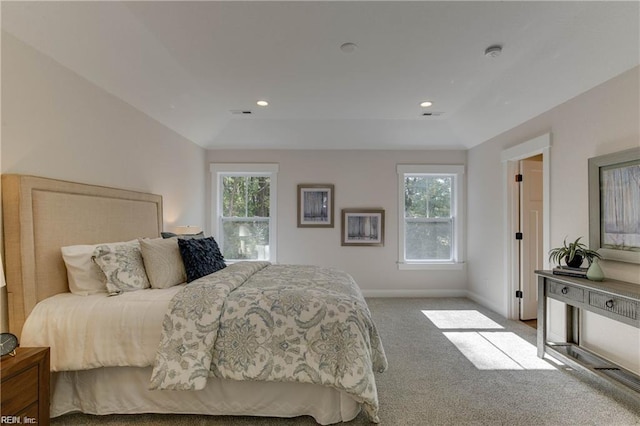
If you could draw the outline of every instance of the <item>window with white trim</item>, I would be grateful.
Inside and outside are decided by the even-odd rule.
[[[276,261],[276,235],[277,173],[279,168],[277,164],[247,164],[215,163],[210,165],[212,177],[212,209],[213,213],[212,230],[221,251],[227,262],[243,260],[261,260]]]
[[[458,165],[397,165],[399,198],[399,269],[428,269],[433,268],[450,269],[458,269],[462,267],[463,257],[463,188],[464,166]]]

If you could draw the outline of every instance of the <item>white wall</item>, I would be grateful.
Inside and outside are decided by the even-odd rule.
[[[411,151],[287,150],[259,151],[209,150],[207,157],[209,163],[262,162],[279,163],[277,219],[278,223],[278,263],[317,264],[341,268],[352,274],[366,295],[464,295],[466,287],[466,271],[399,271],[397,267],[398,240],[397,227],[398,215],[397,164],[465,164],[467,151]],[[386,229],[384,247],[343,247],[340,243],[341,208],[384,208]],[[327,183],[335,185],[335,228],[298,228],[296,216],[297,185],[303,183]],[[211,202],[210,193],[206,199]]]
[[[588,241],[589,232],[588,211],[588,158],[640,146],[640,123],[639,92],[640,68],[637,67],[535,118],[468,151],[468,173],[470,177],[468,189],[468,233],[469,291],[480,300],[490,301],[493,306],[504,307],[509,296],[504,271],[504,245],[503,188],[503,169],[500,160],[501,151],[545,133],[551,133],[552,140],[550,170],[551,177],[550,216],[551,248],[561,245],[564,237],[575,238],[582,236]],[[614,322],[600,316],[586,313],[582,338],[582,344],[640,374],[640,330]],[[640,284],[640,265],[604,260],[601,264],[606,277]],[[562,334],[558,304],[553,303],[551,316],[553,334]],[[503,310],[498,309],[501,314],[506,315]]]
[[[587,190],[587,158],[639,145],[638,67],[467,152],[463,151],[232,151],[206,151],[4,32],[2,36],[2,146],[0,170],[4,173],[23,173],[163,194],[166,230],[177,224],[193,224],[209,228],[210,204],[208,162],[271,162],[280,163],[278,210],[279,261],[283,263],[312,263],[338,267],[351,272],[367,294],[424,295],[465,294],[466,290],[500,313],[507,296],[504,268],[504,241],[501,151],[544,133],[552,132],[551,245],[559,245],[565,236],[588,235]],[[397,267],[397,178],[395,166],[399,163],[460,164],[467,162],[468,269],[460,271],[399,271]],[[334,229],[309,229],[296,227],[296,185],[300,183],[333,183],[336,187],[336,215],[346,207],[383,207],[386,213],[385,247],[340,247],[339,219]],[[590,315],[585,320],[585,343],[640,374],[640,331]],[[604,273],[609,277],[640,283],[640,267],[630,264],[603,262]]]
[[[2,142],[1,173],[19,173],[155,193],[163,195],[165,229],[170,230],[175,225],[190,224],[204,226],[205,201],[205,151],[161,124],[3,31],[2,36]]]

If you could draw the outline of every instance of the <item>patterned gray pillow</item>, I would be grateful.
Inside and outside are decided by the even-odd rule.
[[[145,270],[140,248],[139,242],[136,240],[128,242],[98,245],[94,251],[92,259],[101,269],[107,278],[107,290],[111,296],[127,291],[132,291],[149,288],[150,284]]]
[[[153,239],[139,239],[140,247],[146,272],[152,288],[162,289],[186,282],[186,275],[184,265],[180,253],[178,245],[178,240],[174,238],[165,239],[161,238]]]

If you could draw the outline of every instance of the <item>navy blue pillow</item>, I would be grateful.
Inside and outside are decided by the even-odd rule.
[[[187,278],[187,284],[199,278],[225,268],[226,264],[217,244],[213,237],[196,239],[178,239],[179,250],[184,264]]]

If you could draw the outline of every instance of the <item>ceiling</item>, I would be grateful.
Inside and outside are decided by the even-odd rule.
[[[193,142],[206,148],[273,149],[461,149],[475,146],[639,64],[640,60],[640,3],[603,1],[538,2],[433,1],[241,2],[112,2],[2,2],[2,29]],[[485,57],[485,48],[495,44],[504,46],[500,57]],[[344,53],[339,47],[347,41],[358,45],[352,53]],[[269,100],[268,108],[255,105],[258,99]],[[432,100],[432,107],[420,108],[420,101]],[[233,114],[244,109],[252,114]]]

